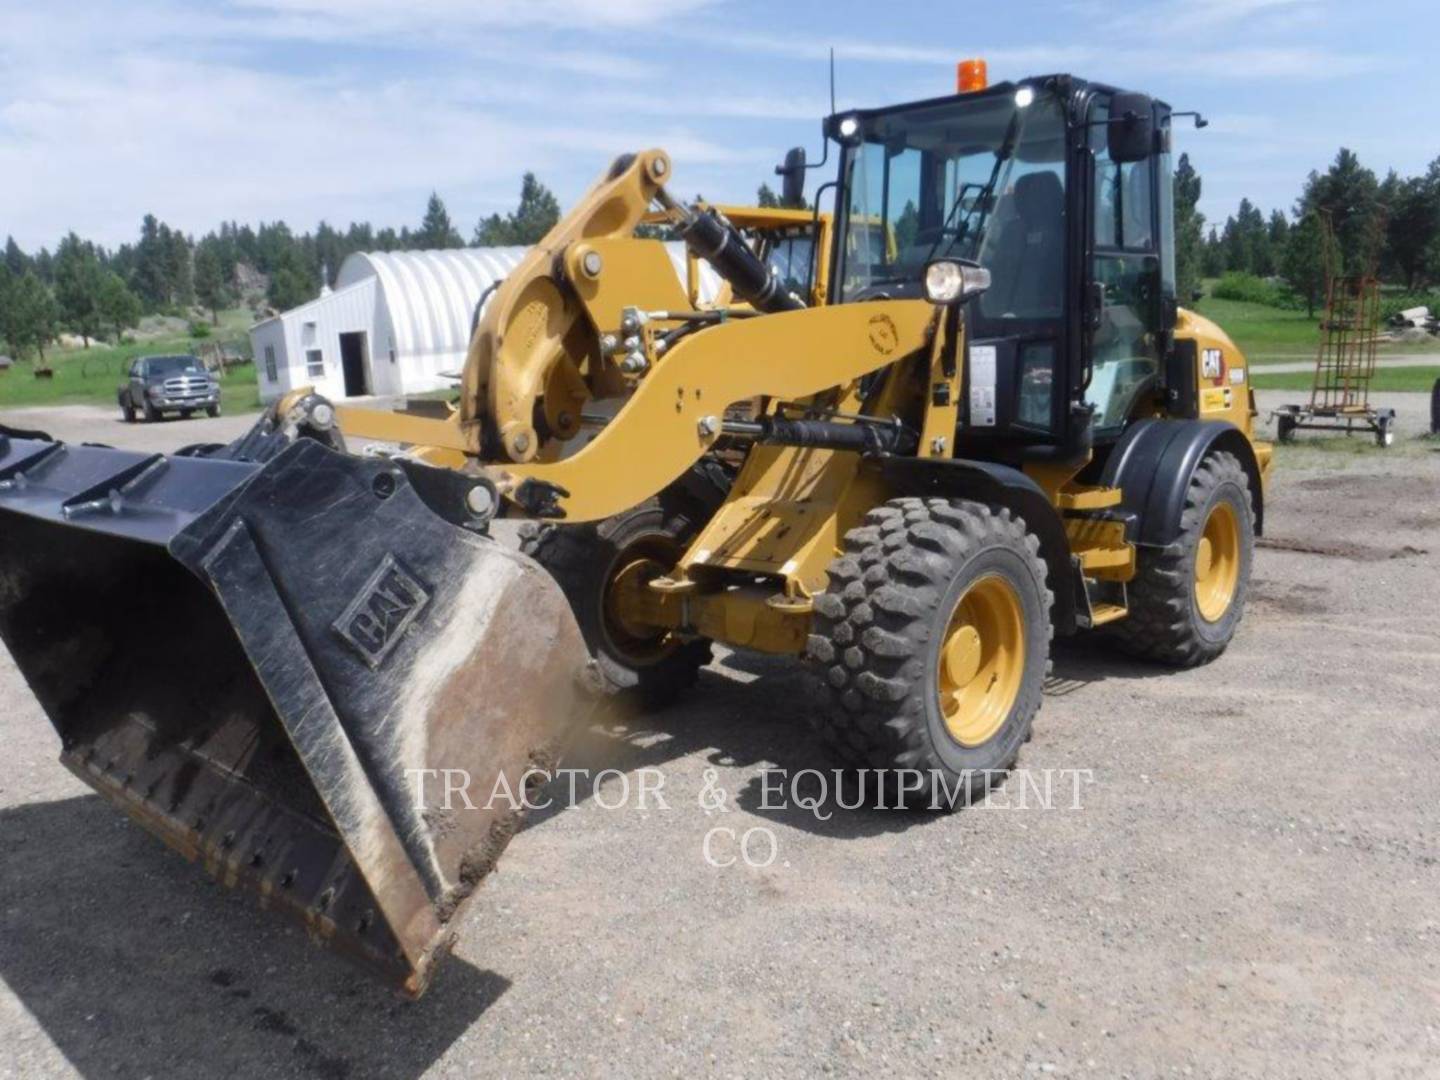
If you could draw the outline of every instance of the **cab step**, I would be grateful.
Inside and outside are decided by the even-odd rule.
[[[1128,599],[1125,582],[1114,581],[1085,577],[1084,606],[1077,614],[1077,623],[1081,628],[1092,629],[1120,620],[1128,615]]]

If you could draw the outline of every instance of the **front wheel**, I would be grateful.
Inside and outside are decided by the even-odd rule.
[[[205,410],[208,416],[212,418],[220,417],[221,413],[221,407],[219,403],[207,406]]]
[[[664,707],[690,688],[712,656],[711,641],[635,622],[629,615],[621,595],[671,571],[724,497],[730,482],[722,468],[702,462],[676,484],[639,506],[593,524],[526,523],[521,529],[521,551],[541,564],[560,585],[610,692],[625,695],[649,710]]]
[[[1213,452],[1202,460],[1190,480],[1178,540],[1164,548],[1141,548],[1136,576],[1129,586],[1129,616],[1113,625],[1113,635],[1123,649],[1136,657],[1188,668],[1208,662],[1219,656],[1229,644],[1242,617],[1254,555],[1254,520],[1248,474],[1233,453]]]
[[[159,421],[161,417],[161,413],[150,401],[145,400],[143,407],[145,421],[149,423],[154,423]]]
[[[136,411],[133,404],[127,396],[121,403],[122,416],[125,423],[132,424],[136,422]]]
[[[910,803],[942,810],[971,801],[1014,764],[1039,708],[1049,653],[1051,597],[1037,539],[1010,510],[973,502],[932,498],[901,498],[870,511],[862,525],[845,535],[844,554],[829,567],[829,589],[815,598],[815,619],[806,650],[816,727],[838,757],[850,765],[894,775],[893,790],[907,789]]]

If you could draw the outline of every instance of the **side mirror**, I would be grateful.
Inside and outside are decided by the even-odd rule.
[[[1112,95],[1107,143],[1110,160],[1120,164],[1142,161],[1149,157],[1154,143],[1154,112],[1152,100],[1147,94],[1120,92]]]
[[[797,146],[790,149],[786,154],[783,164],[776,167],[775,173],[782,178],[782,191],[781,196],[782,204],[787,207],[800,207],[804,205],[804,187],[806,163],[806,153],[803,147]]]

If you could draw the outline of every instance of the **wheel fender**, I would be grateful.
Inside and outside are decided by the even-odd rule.
[[[1039,541],[1040,552],[1049,572],[1049,585],[1054,597],[1052,623],[1057,634],[1070,634],[1076,630],[1077,599],[1081,585],[1061,518],[1039,485],[1030,477],[1015,468],[992,462],[964,459],[884,457],[883,468],[888,482],[905,493],[960,497],[1007,507],[1020,517]]]
[[[1130,539],[1137,544],[1165,547],[1179,538],[1186,497],[1192,476],[1207,452],[1222,450],[1234,454],[1248,475],[1256,536],[1263,534],[1264,500],[1260,467],[1251,443],[1239,429],[1229,422],[1220,421],[1147,419],[1132,425],[1113,449],[1102,473],[1102,484],[1120,488],[1123,494],[1122,510],[1131,516]]]

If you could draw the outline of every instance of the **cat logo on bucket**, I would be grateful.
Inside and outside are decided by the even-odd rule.
[[[378,668],[430,598],[429,594],[399,563],[393,555],[387,554],[360,592],[332,626],[339,636],[354,648],[371,668]]]

